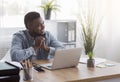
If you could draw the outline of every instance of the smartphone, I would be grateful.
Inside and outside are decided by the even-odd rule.
[[[36,71],[41,72],[45,72],[41,67],[41,66],[34,63],[33,66]]]

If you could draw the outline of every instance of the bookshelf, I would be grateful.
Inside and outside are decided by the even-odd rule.
[[[76,21],[74,20],[46,20],[45,22],[46,30],[50,31],[52,34],[52,36],[53,34],[55,38],[60,41],[63,42],[64,45],[67,46],[74,46],[75,47],[76,45],[75,41],[76,43]]]

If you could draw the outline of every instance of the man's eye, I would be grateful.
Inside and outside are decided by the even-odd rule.
[[[44,22],[40,23],[43,25],[44,25]]]
[[[44,24],[44,20],[43,23],[41,24]]]
[[[41,24],[44,24],[44,21],[42,21]]]
[[[39,26],[44,26],[44,22],[39,24],[41,25]]]
[[[37,25],[34,27],[39,27],[41,25]]]

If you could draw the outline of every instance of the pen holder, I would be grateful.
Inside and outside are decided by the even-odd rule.
[[[32,67],[30,68],[23,68],[23,80],[26,81],[33,80],[33,68]]]

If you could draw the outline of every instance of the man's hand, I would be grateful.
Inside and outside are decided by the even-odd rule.
[[[45,39],[42,37],[36,37],[35,40],[35,45],[33,47],[35,51],[39,48],[40,48],[40,47],[42,43]]]
[[[41,48],[48,52],[50,51],[50,48],[46,46],[45,41],[42,41],[41,45],[40,46]]]
[[[39,48],[41,48],[48,52],[49,52],[50,48],[45,45],[45,38],[41,37],[36,37],[35,40],[35,45],[33,47],[35,51]]]

